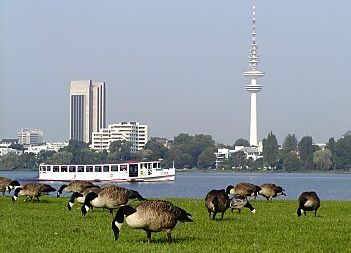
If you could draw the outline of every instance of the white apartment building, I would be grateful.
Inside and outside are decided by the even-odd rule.
[[[22,150],[18,150],[7,147],[0,147],[0,156],[2,156],[9,153],[14,153],[18,155],[20,155],[24,152]]]
[[[43,142],[43,131],[39,129],[34,129],[22,128],[18,134],[18,143],[24,145],[37,145]]]
[[[148,125],[141,124],[138,122],[121,122],[114,124],[109,124],[108,128],[104,128],[100,129],[100,131],[92,133],[92,141],[91,148],[98,151],[108,150],[110,145],[113,141],[129,141],[131,144],[131,153],[135,153],[139,150],[143,149],[149,138],[148,129]]]
[[[68,146],[69,143],[67,142],[54,142],[52,143],[47,143],[42,145],[36,146],[29,146],[27,150],[23,151],[26,153],[31,153],[38,154],[42,151],[52,151],[57,152],[62,148]]]
[[[235,149],[233,150],[225,148],[218,149],[215,153],[216,158],[215,163],[215,167],[218,168],[223,161],[229,158],[232,154],[237,152],[242,151],[245,153],[247,159],[251,158],[251,159],[255,160],[263,157],[262,154],[262,142],[259,142],[259,146],[257,147],[249,147],[239,146],[235,146]]]

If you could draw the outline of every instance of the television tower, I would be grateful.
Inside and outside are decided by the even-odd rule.
[[[250,92],[251,98],[251,106],[250,129],[250,146],[258,146],[257,137],[257,123],[256,96],[258,92],[262,89],[262,85],[257,84],[257,78],[264,76],[264,72],[258,70],[259,59],[258,50],[258,45],[256,41],[256,9],[255,4],[253,4],[252,15],[252,34],[251,32],[252,37],[250,46],[249,65],[249,70],[242,74],[250,79],[250,84],[246,85],[246,91]]]

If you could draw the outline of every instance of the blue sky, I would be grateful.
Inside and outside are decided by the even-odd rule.
[[[106,82],[107,94],[107,123],[131,120],[149,124],[151,135],[172,138],[180,133],[194,134],[198,133],[211,134],[216,141],[232,145],[239,137],[249,139],[249,115],[250,97],[244,86],[249,82],[241,75],[248,67],[248,54],[250,39],[252,1],[186,1],[142,0],[120,1],[55,1],[5,0],[0,2],[0,138],[12,138],[23,127],[43,129],[45,139],[49,141],[69,140],[69,84],[71,80],[93,79]],[[287,134],[295,134],[299,138],[309,134],[317,142],[327,142],[329,137],[338,138],[351,127],[350,106],[351,83],[348,74],[351,56],[351,25],[351,1],[289,1],[257,0],[257,38],[260,48],[261,63],[260,68],[266,75],[258,81],[264,88],[258,95],[258,138],[263,139],[271,130],[281,142]]]

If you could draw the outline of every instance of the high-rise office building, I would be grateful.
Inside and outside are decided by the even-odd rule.
[[[96,81],[88,80],[84,80],[80,81],[71,81],[70,88],[70,139],[74,139],[83,142],[90,143],[92,138],[92,132],[98,131],[102,128],[106,128],[106,98],[105,83]]]

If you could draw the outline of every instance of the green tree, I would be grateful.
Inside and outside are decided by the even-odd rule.
[[[335,158],[336,154],[335,153],[335,149],[336,143],[333,137],[329,138],[327,145],[327,147],[330,151],[332,156],[331,159],[332,165],[332,169],[335,169]]]
[[[282,149],[287,152],[289,152],[297,150],[298,142],[296,137],[295,134],[288,134],[285,138],[282,145]]]
[[[240,138],[236,140],[234,144],[234,148],[236,146],[238,146],[250,147],[250,144],[248,140],[241,138]]]
[[[19,164],[19,168],[28,169],[34,169],[38,166],[36,157],[34,153],[24,153],[20,155]]]
[[[140,157],[142,159],[152,161],[152,160],[165,159],[167,154],[168,150],[164,145],[153,140],[149,140],[146,144],[144,148],[144,149],[139,152],[138,153],[138,157]]]
[[[128,141],[122,141],[118,140],[111,143],[109,149],[110,153],[108,155],[108,160],[112,162],[125,161],[126,161],[130,160],[132,156],[131,151],[131,143]]]
[[[208,147],[199,155],[198,160],[198,167],[203,168],[210,168],[214,167],[214,162],[216,158],[214,152],[214,148],[212,147]]]
[[[215,144],[211,136],[207,135],[199,134],[194,136],[190,136],[187,134],[180,134],[174,138],[174,141],[171,150],[176,149],[177,151],[191,156],[192,160],[188,166],[193,167],[197,166],[198,162],[198,158],[201,153],[207,148],[210,147],[214,148]]]
[[[36,157],[37,161],[37,164],[43,163],[47,163],[48,160],[52,157],[55,152],[56,151],[47,151],[43,150],[39,152]]]
[[[330,169],[332,165],[332,160],[331,162],[332,156],[331,151],[328,149],[324,149],[326,150],[318,150],[313,153],[313,161],[317,168],[323,170],[328,170]]]
[[[290,172],[294,172],[299,170],[301,166],[301,161],[299,157],[293,152],[288,152],[290,153],[286,153],[283,160],[283,167],[286,171]]]
[[[300,158],[302,160],[303,168],[305,169],[309,169],[313,168],[313,154],[314,150],[312,138],[311,136],[304,136],[300,141],[298,147]]]
[[[0,169],[3,170],[13,170],[19,168],[20,162],[20,156],[13,152],[10,152],[1,156],[0,157]]]
[[[56,153],[50,158],[49,159],[47,163],[56,164],[70,164],[73,158],[73,156],[71,152],[67,151],[60,151]]]
[[[279,156],[279,148],[277,140],[275,135],[271,132],[270,132],[267,137],[268,138],[263,139],[263,150],[262,154],[263,156],[263,160],[264,164],[269,166],[270,168],[274,169],[278,160]]]
[[[338,169],[342,169],[343,170],[351,168],[351,136],[348,135],[341,138],[336,142],[335,149],[335,155],[336,153],[335,160],[335,164]]]
[[[229,158],[229,164],[231,164],[234,169],[239,170],[246,168],[247,164],[247,159],[246,154],[242,151],[238,151],[233,153],[232,153],[230,157]]]
[[[193,161],[193,157],[189,154],[185,153],[181,150],[175,147],[172,147],[172,148],[167,154],[164,164],[169,167],[172,166],[173,162],[174,162],[175,167],[180,168],[190,168],[194,167],[192,163]]]

